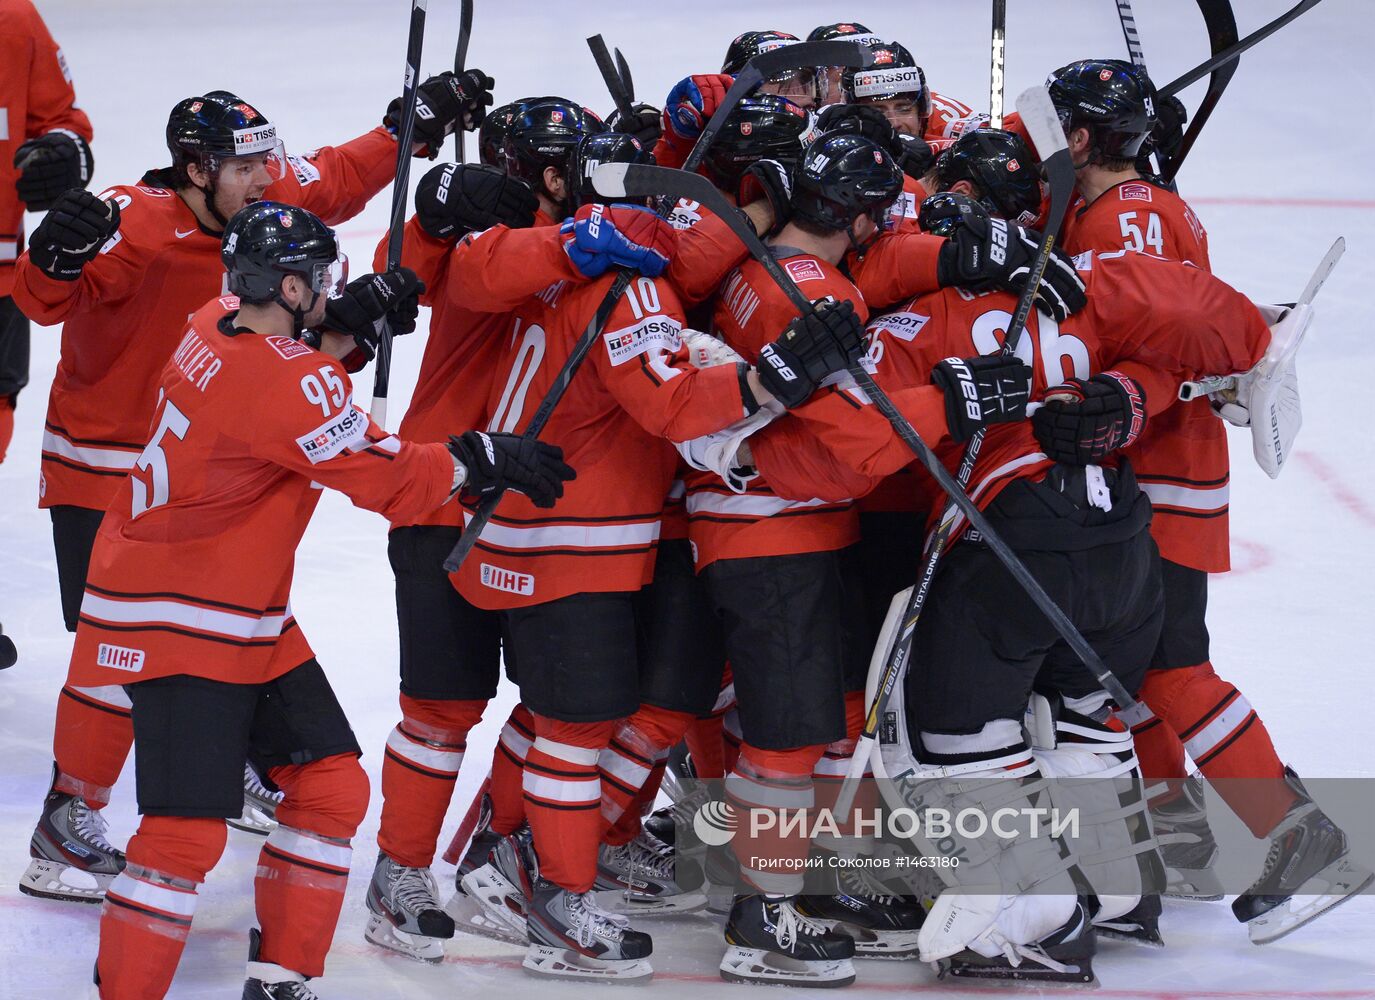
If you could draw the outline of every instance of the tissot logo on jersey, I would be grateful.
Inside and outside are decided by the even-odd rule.
[[[346,449],[363,447],[366,441],[365,434],[368,424],[368,417],[360,410],[347,403],[344,410],[337,416],[313,431],[296,439],[297,444],[313,465],[327,461]]]
[[[871,324],[869,329],[890,335],[910,343],[930,320],[930,316],[909,312],[898,311],[882,315]]]
[[[638,355],[652,351],[675,352],[681,345],[681,324],[669,317],[659,315],[648,317],[631,327],[605,334],[604,338],[612,365],[618,365]]]

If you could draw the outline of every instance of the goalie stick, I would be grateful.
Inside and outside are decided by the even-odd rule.
[[[684,173],[695,174],[716,136],[739,101],[765,80],[787,70],[818,66],[842,66],[866,69],[874,60],[868,47],[854,42],[826,41],[795,44],[760,53],[743,68],[704,127],[682,168]],[[623,268],[617,275],[584,332],[574,346],[522,435],[533,438],[539,436],[573,377],[593,345],[601,336],[604,327],[636,272]],[[481,532],[490,521],[503,492],[484,498],[466,525],[457,543],[443,563],[446,572],[456,572],[476,544]],[[660,217],[666,216],[674,205],[659,205]]]
[[[920,584],[914,589],[902,632],[860,739],[872,744],[886,699],[905,669],[913,635],[939,557],[954,528],[957,514],[962,515],[976,528],[1010,572],[1125,713],[1137,704],[1078,630],[991,526],[965,491],[984,435],[981,430],[969,443],[956,481],[860,363],[848,370],[861,390],[865,392],[951,499],[928,550]],[[707,179],[667,169],[637,164],[604,164],[593,173],[595,189],[608,196],[650,196],[664,193],[696,200],[725,219],[745,246],[802,314],[815,309],[772,254]],[[1052,220],[1062,217],[1074,187],[1074,173],[1057,115],[1043,87],[1026,91],[1018,100],[1018,110],[1041,149],[1056,149],[1045,161],[1052,185]],[[1011,354],[1028,318],[1059,227],[1053,223],[1047,230],[1006,336],[1003,353]],[[868,756],[868,744],[857,748],[837,806],[838,815],[847,815]]]
[[[1243,53],[1318,4],[1322,0],[1303,0],[1286,12],[1229,47],[1219,52],[1158,91],[1162,97],[1174,96],[1220,66],[1234,61]]]
[[[408,188],[412,140],[416,115],[416,96],[428,0],[412,0],[407,46],[400,121],[397,136],[397,163],[393,185],[386,260],[388,271],[400,266]],[[386,426],[393,334],[389,323],[383,324],[376,351],[376,359],[370,416],[384,431]]]
[[[621,73],[613,62],[612,57],[602,36],[598,34],[586,39],[604,81],[623,122],[629,122],[633,113],[632,108],[632,99]]]
[[[473,0],[461,0],[460,19],[460,28],[456,44],[453,73],[459,77],[466,68],[467,54],[471,36],[473,13]],[[460,120],[460,127],[455,129],[455,137],[458,163],[466,163],[465,134]]]
[[[1295,304],[1299,306],[1311,304],[1345,252],[1345,237],[1338,237],[1324,256]],[[1212,376],[1194,381],[1187,381],[1181,384],[1178,391],[1179,400],[1188,402],[1210,394],[1236,388],[1238,380],[1236,375]],[[1292,354],[1279,360],[1287,360]]]

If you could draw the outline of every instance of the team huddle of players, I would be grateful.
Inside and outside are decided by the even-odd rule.
[[[1207,237],[1195,213],[1149,170],[1179,142],[1183,108],[1159,103],[1144,72],[1123,61],[1089,58],[1054,71],[1047,82],[1076,170],[1077,192],[1015,355],[1000,348],[1036,256],[1048,198],[1034,145],[1015,114],[1000,124],[931,89],[908,48],[845,22],[811,32],[871,46],[870,68],[806,67],[769,80],[732,110],[701,164],[816,308],[803,316],[718,214],[683,200],[666,213],[597,195],[592,169],[610,161],[681,167],[737,74],[754,55],[798,41],[782,31],[751,31],[732,41],[721,72],[682,79],[660,109],[641,104],[603,120],[574,99],[543,95],[491,108],[493,80],[475,69],[420,84],[413,153],[433,158],[454,129],[478,129],[480,164],[441,163],[419,181],[401,263],[349,281],[333,230],[393,180],[399,98],[373,131],[339,146],[288,156],[269,118],[226,90],[181,100],[166,127],[172,165],[101,193],[58,193],[15,268],[14,301],[32,321],[65,324],[43,439],[41,504],[51,510],[64,613],[76,645],[58,705],[53,782],[32,841],[25,893],[103,903],[95,977],[105,1000],[164,996],[172,980],[204,882],[234,825],[263,835],[244,998],[310,998],[332,939],[369,790],[352,730],[290,608],[293,553],[324,487],[388,518],[400,637],[400,720],[385,744],[379,852],[366,900],[369,942],[429,962],[459,930],[516,942],[536,975],[628,980],[651,976],[652,938],[630,920],[707,909],[725,915],[724,979],[831,987],[855,980],[854,958],[922,958],[951,976],[1087,982],[1099,937],[1159,942],[1160,894],[1219,899],[1201,779],[1258,778],[1221,797],[1272,849],[1255,885],[1232,906],[1257,942],[1272,941],[1359,889],[1370,877],[1276,751],[1246,698],[1212,671],[1204,615],[1207,574],[1228,569],[1226,433],[1211,401],[1178,402],[1181,382],[1252,371],[1308,314],[1259,308],[1209,273]],[[942,886],[885,881],[862,864],[830,864],[831,884],[803,886],[807,857],[872,855],[875,838],[787,832],[709,849],[688,832],[713,778],[737,813],[827,806],[860,735],[871,654],[891,641],[890,601],[911,585],[945,497],[847,370],[861,363],[951,470],[978,431],[987,431],[967,491],[1142,707],[1125,720],[975,531],[958,536],[934,579],[874,765],[886,806],[1043,807],[1049,777],[1094,775],[1077,836],[965,836],[906,846],[959,861]],[[470,816],[453,898],[444,902],[430,868],[471,731],[496,693],[502,665],[520,692]],[[423,305],[431,314],[418,385],[395,435],[356,405],[349,376],[373,360],[383,328],[409,333]],[[133,745],[141,825],[122,853],[108,841],[100,811]],[[521,436],[581,335],[598,318],[600,335],[536,442]],[[502,499],[458,573],[441,568],[477,502]],[[626,269],[634,275],[607,315],[602,300]],[[1230,417],[1246,419],[1245,397],[1225,400]]]

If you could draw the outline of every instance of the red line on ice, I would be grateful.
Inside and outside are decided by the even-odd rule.
[[[1322,459],[1311,453],[1299,453],[1298,458],[1328,489],[1341,506],[1369,525],[1375,525],[1375,513],[1362,497],[1345,482],[1331,465]]]

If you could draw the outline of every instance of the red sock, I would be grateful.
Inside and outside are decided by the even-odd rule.
[[[403,694],[399,697],[404,718],[388,737],[382,769],[383,808],[377,840],[379,849],[405,867],[428,867],[433,860],[436,844],[450,801],[463,758],[468,733],[480,720],[487,702],[480,700],[445,701],[413,699]]]
[[[618,723],[607,748],[601,752],[599,759],[602,798],[601,812],[609,827],[605,835],[606,842],[615,845],[626,844],[638,835],[645,788],[653,782],[651,796],[657,793],[658,781],[655,777],[656,769],[660,780],[669,749],[677,743],[694,720],[690,715],[643,704],[633,716]]]
[[[263,937],[258,959],[309,977],[321,976],[344,898],[351,858],[350,840],[366,812],[369,794],[367,776],[354,756],[341,754],[304,764],[271,769],[270,776],[286,795],[276,811],[277,824],[260,852],[255,887],[256,912]]]
[[[724,773],[727,775],[734,771],[743,747],[743,737],[740,727],[738,711],[733,707],[722,716],[722,740]]]
[[[197,889],[220,858],[227,839],[227,829],[223,819],[145,816],[127,848],[128,867],[112,882],[102,906],[97,964],[102,1000],[156,1000],[165,996],[171,983],[192,924],[197,898]]]
[[[514,833],[525,822],[526,816],[522,784],[525,758],[535,735],[533,715],[521,704],[516,704],[502,729],[493,760],[490,793],[493,809],[491,824],[493,831],[503,836]]]
[[[1190,667],[1148,671],[1140,696],[1173,731],[1210,784],[1257,838],[1264,838],[1296,803],[1296,795],[1283,780],[1284,769],[1266,728],[1247,700],[1233,685],[1217,676],[1210,662]]]
[[[58,702],[54,735],[54,757],[59,771],[55,786],[60,791],[82,797],[91,808],[98,809],[108,803],[111,788],[117,780],[131,748],[133,737],[130,699],[119,686],[83,688],[67,684],[62,688]]]
[[[798,810],[811,810],[815,805],[812,772],[826,747],[814,746],[781,751],[760,750],[745,743],[735,768],[726,781],[727,801],[734,809],[739,826],[732,845],[744,879],[761,892],[793,896],[803,889],[804,870],[801,866],[808,853],[810,844],[804,825],[786,824],[785,820],[794,819]],[[752,837],[747,814],[752,810],[780,810],[779,821]],[[780,835],[778,831],[786,825],[790,832]]]
[[[597,857],[604,825],[601,814],[601,784],[598,767],[599,755],[609,744],[618,722],[568,723],[534,715],[536,737],[525,759],[523,782],[526,809],[543,878],[576,894],[590,890],[596,877]]]
[[[1162,718],[1152,712],[1147,718],[1132,727],[1133,740],[1152,804],[1161,804],[1177,797],[1180,787],[1187,776],[1187,769],[1184,747],[1177,734]],[[1139,703],[1149,709],[1146,699],[1146,685],[1138,694]]]
[[[725,761],[726,756],[723,735],[723,720],[721,714],[693,720],[684,737],[697,777],[702,780],[721,780],[727,772]]]

